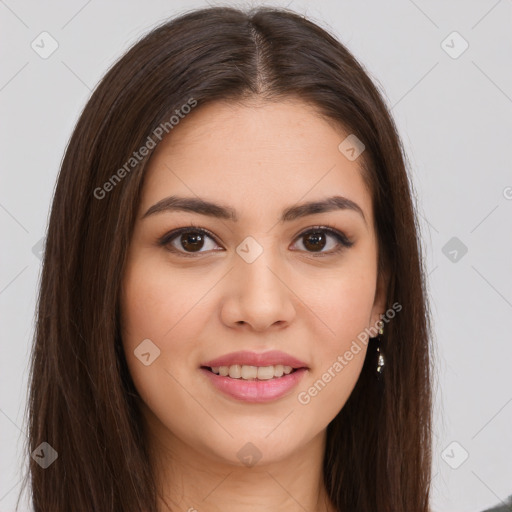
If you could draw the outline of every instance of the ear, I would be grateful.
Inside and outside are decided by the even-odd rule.
[[[385,312],[387,308],[387,295],[389,283],[389,276],[387,272],[380,272],[377,279],[377,283],[375,295],[374,302],[372,309],[370,321],[370,326],[377,326],[377,322],[379,322],[382,316]]]

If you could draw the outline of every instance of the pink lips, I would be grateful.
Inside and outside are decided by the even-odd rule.
[[[268,380],[251,380],[235,379],[218,375],[202,367],[199,371],[203,372],[210,381],[218,390],[231,397],[246,402],[261,403],[271,401],[282,397],[292,390],[299,382],[307,371],[304,367],[281,377]]]
[[[200,370],[209,380],[214,387],[228,396],[245,402],[260,403],[276,400],[288,394],[300,381],[308,369],[305,363],[281,351],[272,351],[264,353],[242,351],[229,354],[210,361],[205,362]],[[217,375],[205,367],[231,366],[235,364],[257,366],[272,366],[277,365],[290,366],[294,369],[292,373],[268,380],[252,380],[236,379]]]

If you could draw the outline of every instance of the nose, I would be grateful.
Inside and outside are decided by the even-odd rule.
[[[271,251],[267,249],[251,264],[236,255],[234,267],[228,275],[229,280],[225,290],[225,296],[222,303],[221,318],[224,324],[232,328],[243,328],[261,332],[270,328],[279,329],[283,328],[292,322],[296,314],[294,303],[295,295],[287,282],[283,265],[279,264],[276,257],[272,256]]]

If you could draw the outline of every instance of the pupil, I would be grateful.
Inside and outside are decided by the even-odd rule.
[[[196,233],[192,234],[182,234],[181,238],[181,242],[184,249],[187,249],[192,251],[196,251],[201,249],[204,243],[204,239],[200,233]]]
[[[316,232],[310,234],[305,237],[306,241],[304,244],[306,248],[310,249],[314,251],[321,251],[325,246],[325,234],[321,232]],[[308,242],[312,240],[312,243]]]

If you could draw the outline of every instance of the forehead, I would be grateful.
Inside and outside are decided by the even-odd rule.
[[[312,106],[298,100],[274,102],[255,100],[244,104],[216,102],[199,107],[181,120],[161,142],[152,156],[146,171],[142,207],[148,206],[168,195],[176,193],[199,196],[228,203],[238,210],[273,210],[280,213],[282,207],[298,202],[313,200],[330,195],[338,194],[357,202],[371,221],[372,200],[361,173],[361,158],[351,161],[337,147],[349,134],[318,115]]]

